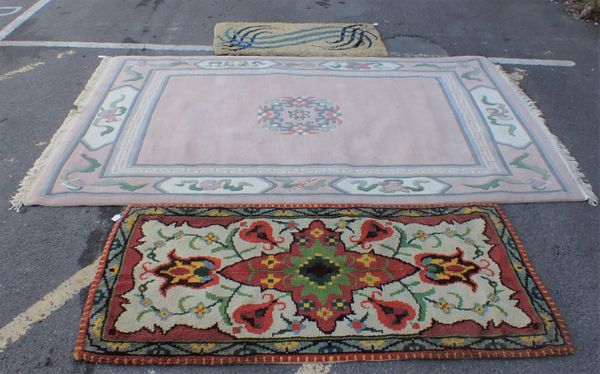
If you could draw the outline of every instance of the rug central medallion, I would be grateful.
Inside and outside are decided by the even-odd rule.
[[[339,106],[334,104],[330,101],[313,97],[292,96],[279,99],[268,101],[263,105],[259,107],[257,114],[258,118],[258,124],[266,129],[286,135],[298,135],[317,134],[321,132],[329,132],[333,130],[342,123],[342,113]]]
[[[221,274],[240,283],[259,287],[263,290],[273,289],[283,292],[291,291],[291,297],[297,307],[298,314],[316,323],[320,330],[329,334],[335,329],[337,321],[352,312],[353,291],[369,287],[378,287],[411,275],[417,271],[416,267],[399,260],[372,253],[361,253],[346,250],[346,246],[341,239],[341,233],[328,229],[322,221],[316,220],[310,223],[308,227],[292,234],[293,238],[289,251],[274,255],[265,253],[261,256],[239,262],[222,270]],[[368,222],[362,226],[362,239],[352,245],[360,248],[359,242],[364,243],[366,239],[375,240],[385,235],[386,231],[378,232],[379,224]],[[264,232],[273,232],[267,222],[257,222],[254,226],[262,226]],[[272,243],[273,239],[264,234],[265,243]],[[392,308],[389,313],[396,313]]]

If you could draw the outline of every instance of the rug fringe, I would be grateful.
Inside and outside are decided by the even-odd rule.
[[[79,115],[89,99],[90,95],[90,91],[103,74],[108,65],[109,58],[102,58],[98,67],[94,72],[83,90],[74,102],[75,109],[71,109],[63,122],[52,138],[48,145],[26,174],[19,184],[17,191],[9,201],[10,206],[9,210],[20,212],[31,189],[37,179],[57,149],[59,149],[75,121],[75,117]]]
[[[520,82],[523,76],[517,77],[510,74],[499,64],[494,64],[494,65],[505,79],[515,90],[520,98],[527,103],[528,108],[532,114],[536,117],[546,130],[549,135],[551,140],[556,148],[557,149],[575,177],[578,184],[588,203],[592,206],[598,206],[599,201],[597,195],[593,192],[591,183],[587,180],[578,163],[567,148],[557,136],[552,133],[546,122],[546,120],[537,105],[524,91],[520,86]]]

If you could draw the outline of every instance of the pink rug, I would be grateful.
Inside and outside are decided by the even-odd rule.
[[[125,56],[105,59],[77,103],[79,109],[70,115],[26,179],[12,204],[69,205],[108,205],[138,203],[268,203],[296,202],[361,203],[522,202],[595,200],[590,187],[581,181],[576,164],[557,139],[552,136],[526,97],[492,64],[481,56],[427,59],[248,58],[232,57],[141,57]]]

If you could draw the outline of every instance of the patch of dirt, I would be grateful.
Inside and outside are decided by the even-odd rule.
[[[579,19],[591,21],[595,23],[600,23],[600,0],[568,0],[564,2],[569,8],[569,12],[575,17]]]

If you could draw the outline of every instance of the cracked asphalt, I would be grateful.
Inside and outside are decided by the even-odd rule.
[[[547,0],[462,0],[316,1],[294,0],[266,1],[205,0],[197,1],[171,0],[52,0],[7,37],[8,41],[59,41],[149,43],[211,45],[212,27],[216,21],[357,22],[376,23],[392,55],[479,55],[501,57],[560,59],[576,61],[576,67],[522,66],[504,66],[510,72],[516,67],[525,69],[527,74],[521,85],[543,112],[550,128],[571,151],[597,192],[600,188],[599,146],[600,104],[599,56],[600,34],[598,26],[573,19],[560,5]],[[529,254],[531,261],[563,315],[576,349],[573,356],[514,360],[409,361],[334,364],[331,373],[395,373],[442,372],[529,373],[550,370],[556,373],[594,373],[600,370],[598,294],[600,210],[583,203],[545,203],[504,205]],[[133,50],[29,47],[0,47],[0,77],[18,70],[0,81],[0,196],[6,208],[20,181],[66,116],[76,98],[99,63],[98,55],[174,55],[183,53]],[[110,219],[122,207],[28,207],[21,213],[0,209],[1,239],[0,248],[0,327],[5,325],[79,270],[94,261],[99,255],[112,224]],[[271,373],[293,373],[300,367],[295,365],[203,367],[122,367],[75,362],[70,358],[87,289],[44,320],[35,324],[27,334],[0,353],[0,373],[182,373],[193,372],[236,373],[250,370]],[[26,9],[36,1],[0,0],[0,7],[18,5]],[[0,30],[11,21],[14,16],[0,16]]]

